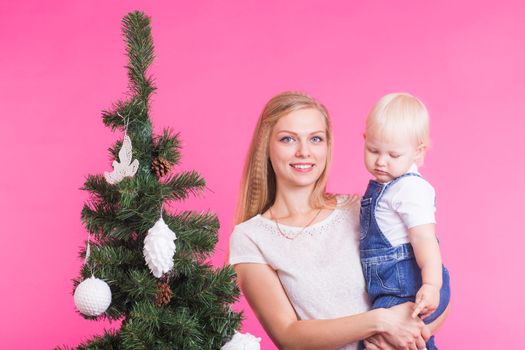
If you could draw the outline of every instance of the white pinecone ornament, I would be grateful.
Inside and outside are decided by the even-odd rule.
[[[249,333],[243,334],[244,333],[235,332],[235,333],[231,340],[221,347],[221,350],[260,350],[260,344],[261,338],[253,336]]]
[[[144,241],[144,245],[143,254],[147,265],[154,276],[160,278],[165,273],[170,271],[174,266],[173,259],[176,249],[175,243],[176,235],[165,223],[161,217],[149,231]]]
[[[112,297],[110,288],[106,282],[93,276],[89,277],[91,278],[86,279],[77,286],[74,293],[74,300],[76,308],[83,314],[89,316],[97,316],[105,312],[111,303],[111,297]]]

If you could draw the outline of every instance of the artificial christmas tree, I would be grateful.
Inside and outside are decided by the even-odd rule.
[[[81,277],[74,282],[75,287],[93,275],[107,283],[111,290],[109,308],[99,316],[83,315],[89,319],[121,320],[121,328],[117,331],[109,331],[82,344],[77,349],[151,349],[218,350],[229,340],[240,326],[241,314],[231,311],[230,306],[239,296],[233,269],[229,266],[217,269],[205,262],[217,242],[218,220],[214,214],[185,212],[170,213],[164,209],[167,202],[184,200],[191,194],[205,190],[205,181],[195,172],[180,172],[166,176],[172,167],[178,164],[180,157],[179,136],[166,129],[161,135],[153,136],[149,110],[149,99],[155,88],[147,71],[154,57],[149,18],[140,12],[132,12],[123,19],[123,30],[129,58],[128,71],[130,91],[129,98],[119,102],[109,111],[103,112],[103,121],[106,126],[123,132],[123,141],[119,141],[109,150],[114,160],[112,173],[88,176],[83,188],[92,194],[82,211],[82,221],[92,237],[89,253],[81,272]],[[86,257],[86,249],[80,255]]]

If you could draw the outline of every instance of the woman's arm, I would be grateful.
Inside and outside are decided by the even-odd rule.
[[[423,325],[422,321],[402,315],[393,308],[389,309],[379,309],[351,316],[325,320],[299,320],[284,290],[276,273],[270,266],[264,264],[243,263],[234,265],[240,288],[267,333],[280,349],[322,350],[334,349],[380,333],[389,334],[396,339],[398,348],[415,349],[414,344],[423,342],[421,332]]]

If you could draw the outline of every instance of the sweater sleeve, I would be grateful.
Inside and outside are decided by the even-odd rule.
[[[236,226],[230,238],[230,245],[229,264],[234,265],[240,263],[255,263],[268,264],[261,251],[257,244],[244,232]]]

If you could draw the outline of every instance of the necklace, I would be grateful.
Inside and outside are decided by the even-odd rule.
[[[278,221],[274,216],[270,206],[269,210],[270,214],[272,220],[275,221],[278,232],[281,236],[287,239],[292,240],[301,235],[307,227],[311,225],[319,215],[321,213],[322,209],[323,208],[319,209],[315,216],[296,234],[293,236],[291,236],[283,232],[280,227]]]

